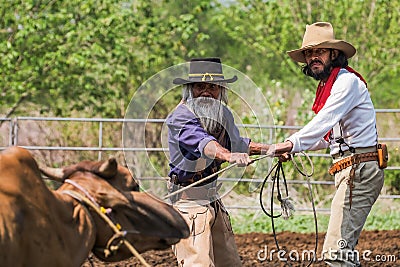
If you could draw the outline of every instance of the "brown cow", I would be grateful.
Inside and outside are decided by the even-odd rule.
[[[164,249],[189,235],[188,227],[180,215],[170,206],[142,192],[135,192],[137,185],[127,169],[117,164],[114,158],[104,162],[91,162],[87,161],[62,169],[45,169],[44,172],[47,176],[65,181],[56,191],[49,190],[41,178],[41,173],[36,162],[27,150],[17,147],[10,147],[0,153],[0,266],[57,266],[62,267],[81,266],[91,251],[98,257],[105,261],[118,261],[132,257],[131,251],[123,245],[116,251],[107,257],[104,253],[109,242],[116,246],[118,239],[111,242],[114,234],[110,227],[94,210],[71,196],[71,191],[92,199],[100,206],[111,210],[109,217],[122,227],[121,231],[126,231],[126,239],[140,252],[152,249]]]

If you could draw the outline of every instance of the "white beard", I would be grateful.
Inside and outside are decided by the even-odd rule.
[[[223,112],[224,108],[220,100],[215,99],[210,97],[200,97],[196,98],[192,98],[187,101],[187,105],[195,114],[199,118],[202,125],[205,130],[217,139],[225,128],[226,123]]]

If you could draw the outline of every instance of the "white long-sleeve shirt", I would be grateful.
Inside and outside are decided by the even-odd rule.
[[[332,87],[331,93],[324,106],[314,118],[303,128],[291,136],[287,139],[293,143],[292,153],[308,150],[317,150],[329,147],[331,156],[339,152],[339,144],[332,140],[328,143],[323,138],[327,132],[334,128],[335,125],[340,122],[342,134],[334,132],[335,137],[342,136],[348,145],[355,148],[360,148],[373,146],[377,144],[376,116],[374,107],[367,88],[364,82],[359,79],[356,75],[344,69],[340,69],[337,78]],[[342,145],[342,151],[348,150],[347,145]]]

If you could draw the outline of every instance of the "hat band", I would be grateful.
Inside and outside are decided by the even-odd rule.
[[[192,77],[202,77],[201,81],[206,81],[207,75],[210,79],[210,81],[213,81],[214,79],[213,75],[214,76],[224,77],[224,75],[223,74],[215,73],[207,73],[201,74],[203,73],[200,73],[196,74],[189,74],[189,78]]]

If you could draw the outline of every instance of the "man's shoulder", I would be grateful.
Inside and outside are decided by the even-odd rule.
[[[170,115],[171,116],[193,116],[193,114],[190,110],[185,104],[181,103],[179,104],[178,104]]]
[[[232,112],[228,106],[226,105],[222,105],[224,112],[224,113],[231,114],[232,114]]]
[[[234,119],[233,114],[231,110],[228,106],[224,105],[222,105],[223,109],[223,113],[226,120],[227,119],[229,122],[230,123],[234,122]]]
[[[338,74],[338,77],[340,77],[348,79],[357,79],[357,75],[344,68],[341,68]]]
[[[339,72],[336,81],[344,85],[353,86],[356,84],[360,84],[363,86],[365,86],[364,82],[355,74],[344,68],[341,68]]]
[[[178,121],[184,121],[191,120],[196,118],[195,116],[186,105],[181,103],[168,115],[167,119],[167,123],[172,124],[170,123],[175,123]]]

